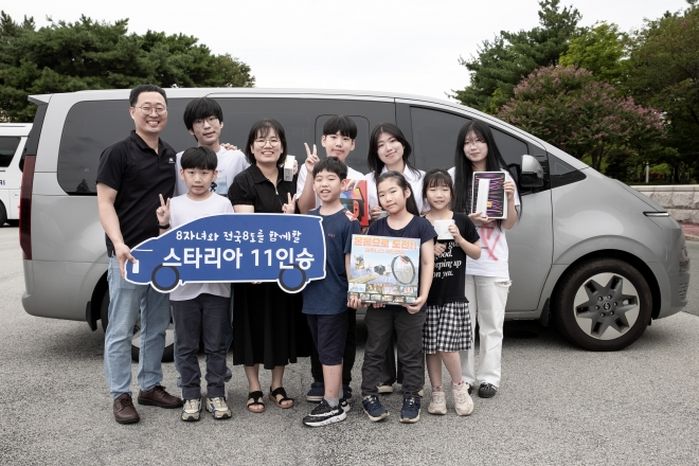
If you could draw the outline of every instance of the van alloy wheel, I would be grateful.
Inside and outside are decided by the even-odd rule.
[[[650,322],[652,299],[648,283],[640,272],[630,264],[617,259],[596,259],[577,266],[563,278],[563,283],[554,300],[556,319],[559,329],[568,340],[588,350],[616,350],[626,347],[639,337]]]

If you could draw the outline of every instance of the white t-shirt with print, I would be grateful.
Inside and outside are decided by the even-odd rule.
[[[211,195],[207,199],[199,201],[192,200],[185,194],[172,198],[170,202],[170,224],[173,229],[183,224],[206,216],[227,213],[233,213],[233,208],[229,198],[218,195]],[[193,299],[203,293],[229,298],[231,287],[230,283],[188,283],[179,286],[170,292],[170,301],[183,301]]]
[[[223,196],[227,196],[230,187],[234,180],[235,176],[250,166],[243,151],[237,150],[233,151],[227,150],[222,145],[217,153],[218,162],[217,165],[217,176],[214,182],[216,186],[215,192]],[[181,159],[183,152],[179,152],[176,156],[177,181],[174,194],[176,196],[187,193],[187,189],[185,184],[180,175],[181,165]]]
[[[509,280],[509,251],[507,243],[505,230],[497,228],[497,223],[493,222],[492,226],[487,227],[483,226],[476,226],[480,238],[481,250],[481,256],[477,260],[467,257],[466,268],[466,273],[469,275],[493,277],[501,278],[505,280]],[[520,203],[515,184],[515,190],[514,197],[515,207],[519,209]],[[513,179],[507,170],[501,169],[505,174],[506,180],[514,183]],[[454,181],[455,175],[455,167],[448,170]]]
[[[423,185],[423,180],[425,172],[421,170],[411,170],[406,164],[402,173],[410,185],[419,212],[421,213],[428,209],[428,206],[423,201],[422,193]],[[369,172],[364,177],[367,181],[367,187],[369,203],[369,208],[380,207],[378,200],[377,188],[375,179],[374,172]],[[387,170],[385,165],[381,173],[385,173]]]

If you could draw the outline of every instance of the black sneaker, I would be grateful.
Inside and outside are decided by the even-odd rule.
[[[310,427],[319,427],[328,425],[345,420],[346,418],[346,414],[342,407],[339,405],[333,408],[323,399],[312,411],[311,413],[303,418],[303,424]]]
[[[351,409],[351,405],[349,401],[347,399],[343,398],[341,400],[340,398],[339,404],[340,408],[342,408],[345,413],[348,413]]]
[[[387,410],[385,409],[376,395],[366,395],[362,400],[363,408],[370,420],[376,422],[380,421],[386,418],[389,414]]]
[[[490,398],[494,397],[497,392],[497,386],[496,388],[493,384],[487,383],[481,383],[478,392],[479,397],[484,398]]]
[[[342,398],[346,400],[351,400],[352,398],[352,390],[349,384],[343,384],[342,391],[343,389]]]
[[[409,395],[404,395],[402,408],[400,414],[400,423],[417,423],[420,417],[421,406],[420,401],[420,397],[415,395],[407,394]]]

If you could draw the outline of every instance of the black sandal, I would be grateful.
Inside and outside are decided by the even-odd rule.
[[[265,405],[263,401],[264,397],[263,391],[253,391],[248,394],[248,398],[246,406],[249,411],[256,414],[261,413],[265,411]],[[254,406],[256,407],[261,405],[262,409],[257,410],[250,409]]]
[[[280,386],[274,390],[270,387],[269,399],[274,402],[276,406],[282,409],[287,409],[292,408],[295,404],[294,399],[289,398],[284,388]],[[288,401],[292,402],[287,405],[281,404]],[[283,398],[276,398],[280,396]]]

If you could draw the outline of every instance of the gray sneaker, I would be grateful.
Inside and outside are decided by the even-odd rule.
[[[224,397],[207,398],[206,403],[206,410],[212,414],[214,419],[218,420],[231,418],[232,414],[228,406]]]
[[[201,406],[201,399],[191,399],[189,400],[184,400],[184,402],[181,414],[181,420],[187,422],[194,422],[200,420]]]

